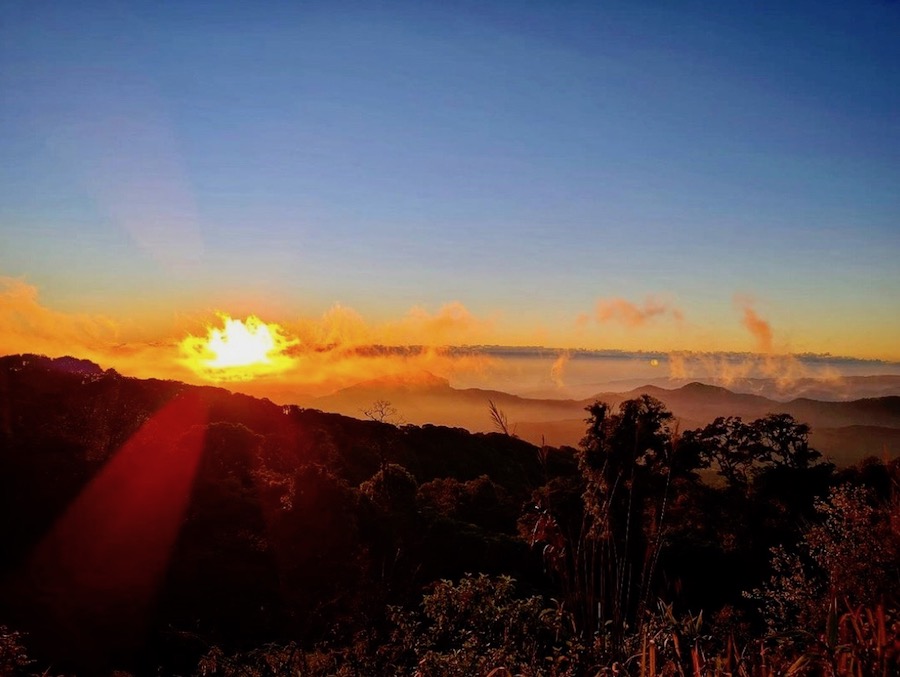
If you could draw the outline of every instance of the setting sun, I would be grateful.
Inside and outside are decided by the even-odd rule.
[[[231,380],[247,380],[263,375],[284,371],[292,365],[293,359],[284,352],[298,341],[286,337],[279,324],[267,323],[252,315],[245,320],[233,319],[225,313],[219,316],[223,323],[223,328],[208,327],[207,335],[198,337],[190,335],[181,342],[180,346],[186,362],[195,372],[207,379],[216,381]]]

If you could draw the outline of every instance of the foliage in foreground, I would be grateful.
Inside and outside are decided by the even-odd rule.
[[[796,545],[800,554],[789,560],[783,547],[773,548],[771,580],[746,595],[757,602],[768,629],[759,639],[748,639],[747,626],[721,612],[710,624],[701,613],[678,612],[663,601],[645,610],[635,629],[615,628],[611,619],[588,636],[578,630],[578,616],[562,603],[537,596],[517,597],[514,580],[506,576],[467,575],[458,582],[439,580],[424,597],[418,610],[390,607],[391,630],[385,637],[361,633],[350,646],[302,651],[295,645],[266,647],[249,653],[226,656],[218,649],[211,650],[198,665],[198,676],[332,675],[489,676],[572,677],[579,675],[671,675],[699,677],[762,677],[816,675],[839,677],[889,676],[900,672],[900,616],[896,600],[900,546],[900,512],[896,495],[880,501],[858,486],[843,484],[814,506],[819,519],[808,526]]]
[[[701,615],[676,616],[670,606],[661,603],[644,625],[641,633],[628,636],[629,652],[616,660],[606,652],[600,635],[587,646],[572,633],[571,617],[558,606],[546,607],[535,597],[516,599],[510,596],[513,582],[509,578],[465,577],[457,585],[444,580],[424,599],[422,612],[396,611],[394,632],[388,641],[377,646],[370,637],[361,637],[350,647],[302,651],[296,644],[270,645],[242,654],[228,656],[215,647],[198,663],[198,677],[266,677],[280,675],[302,675],[307,677],[401,675],[420,677],[517,676],[527,677],[622,676],[760,677],[822,675],[837,677],[893,676],[900,667],[900,617],[880,606],[834,611],[822,633],[809,633],[809,640],[800,651],[796,644],[782,644],[777,636],[742,643],[733,636],[714,636]]]

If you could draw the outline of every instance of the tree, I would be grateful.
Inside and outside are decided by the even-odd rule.
[[[396,425],[401,425],[405,422],[397,409],[388,400],[378,399],[368,407],[361,410],[365,417],[371,420]]]
[[[583,632],[591,634],[600,627],[606,627],[614,644],[620,643],[628,626],[640,623],[653,587],[656,564],[665,541],[664,526],[670,489],[673,479],[693,481],[696,462],[675,462],[680,453],[672,413],[658,400],[646,394],[621,403],[615,414],[606,403],[598,401],[588,407],[587,429],[578,456],[581,496],[576,516],[565,515],[559,503],[553,505],[538,498],[531,520],[526,520],[519,528],[531,527],[532,543],[543,542],[546,561],[561,575],[568,602]],[[567,525],[580,524],[577,534]]]
[[[821,454],[808,444],[810,426],[797,422],[790,414],[769,414],[746,424],[739,416],[719,417],[703,428],[685,432],[681,443],[695,452],[703,467],[716,467],[718,472],[730,487],[748,487],[761,472],[770,469],[788,468],[798,470],[808,469],[821,458]]]
[[[415,674],[456,676],[525,674],[530,675],[561,675],[578,674],[577,668],[569,670],[568,662],[577,662],[578,646],[565,642],[571,633],[567,614],[560,608],[547,608],[539,596],[520,598],[515,595],[515,581],[507,576],[492,577],[468,574],[457,583],[447,580],[438,581],[423,599],[421,613],[410,613],[395,609],[394,620],[396,627],[391,644],[382,650],[392,653],[396,664],[416,665]],[[406,674],[395,668],[394,674]]]
[[[890,608],[897,604],[900,587],[900,533],[896,526],[899,504],[897,499],[873,502],[870,492],[860,486],[842,485],[833,489],[826,500],[817,501],[815,508],[818,519],[802,535],[796,548],[773,547],[771,565],[773,574],[765,585],[746,595],[759,601],[764,617],[772,630],[782,632],[799,626],[813,628],[824,626],[829,610],[837,605],[876,607],[880,603]]]
[[[760,450],[760,438],[758,430],[752,425],[745,423],[738,415],[729,417],[719,417],[703,428],[685,432],[682,437],[682,445],[696,449],[703,467],[716,467],[718,474],[724,478],[729,487],[748,487],[751,481],[751,472]]]
[[[417,483],[414,477],[403,466],[393,463],[388,463],[384,468],[380,470],[371,478],[360,485],[360,492],[382,511],[407,516],[414,514],[416,505]]]
[[[790,414],[770,414],[754,421],[752,425],[755,429],[759,438],[761,460],[769,462],[776,467],[781,466],[799,469],[806,469],[821,458],[821,453],[809,446],[808,441],[810,430],[808,425],[798,422]]]

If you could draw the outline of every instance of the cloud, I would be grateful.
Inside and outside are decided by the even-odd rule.
[[[68,355],[91,360],[106,368],[113,368],[132,376],[182,379],[190,380],[190,373],[179,363],[177,345],[174,340],[137,341],[123,339],[123,325],[105,316],[63,312],[43,306],[36,287],[16,278],[0,277],[0,354],[33,353],[56,357]]]
[[[305,349],[328,350],[338,348],[351,349],[357,347],[381,345],[411,345],[437,347],[486,341],[493,323],[475,316],[460,302],[452,301],[433,313],[419,306],[412,307],[404,317],[377,325],[368,323],[356,310],[339,305],[332,306],[320,319],[303,318],[293,323],[286,324],[300,340],[301,345],[300,352]]]
[[[317,320],[306,318],[294,323],[284,323],[285,329],[300,340],[288,353],[297,361],[292,379],[300,380],[308,393],[323,394],[363,381],[391,377],[399,382],[408,379],[410,383],[418,383],[425,372],[449,379],[455,376],[484,374],[496,365],[497,360],[480,352],[461,350],[450,346],[485,340],[493,322],[475,316],[461,302],[453,301],[432,312],[416,305],[401,319],[378,324],[368,323],[356,310],[336,305]]]
[[[418,384],[426,373],[449,379],[463,375],[468,376],[486,374],[498,360],[481,353],[449,347],[469,339],[483,338],[491,323],[475,316],[460,302],[450,302],[434,312],[415,306],[402,318],[378,324],[370,323],[354,309],[337,304],[318,318],[303,318],[279,323],[291,345],[285,352],[294,366],[286,373],[267,375],[241,384],[240,391],[263,396],[282,402],[294,402],[301,397],[324,395],[363,381],[391,378],[396,383]]]
[[[751,354],[713,353],[682,351],[670,353],[668,357],[670,377],[680,379],[703,379],[727,387],[746,379],[768,379],[774,383],[777,390],[786,392],[794,387],[803,378],[830,378],[829,374],[811,369],[792,354],[774,354],[773,331],[771,325],[755,311],[753,298],[737,294],[734,298],[735,306],[741,311],[741,323],[753,338],[755,351]]]
[[[742,319],[743,326],[749,331],[756,341],[756,351],[762,353],[771,353],[773,350],[773,334],[770,324],[756,313],[751,300],[744,297],[739,296],[735,298],[735,302],[741,309],[743,314]]]
[[[426,372],[444,378],[487,374],[499,360],[479,352],[448,347],[459,338],[479,336],[491,323],[474,316],[461,303],[453,302],[432,313],[416,306],[399,320],[378,325],[371,324],[352,308],[336,305],[318,318],[301,318],[292,322],[280,322],[285,334],[286,351],[293,368],[281,373],[264,375],[240,384],[240,391],[286,403],[326,394],[362,381],[387,377],[418,382]],[[42,305],[37,288],[18,279],[0,277],[0,354],[37,353],[55,357],[69,355],[87,359],[130,376],[175,379],[197,384],[209,382],[186,365],[180,343],[190,335],[206,337],[214,318],[172,331],[170,336],[124,340],[121,325],[106,317],[62,312]]]
[[[372,329],[358,312],[353,309],[337,304],[330,309],[318,320],[306,318],[301,319],[289,327],[300,342],[301,347],[298,351],[309,350],[328,350],[338,347],[354,346],[377,342],[376,336]]]
[[[570,359],[570,355],[568,351],[562,351],[557,357],[551,367],[550,373],[551,379],[558,388],[562,389],[565,385],[564,380],[564,373]]]
[[[66,314],[46,308],[38,302],[38,289],[18,278],[0,277],[0,353],[37,352],[53,348],[61,343],[83,351],[116,343],[118,338],[118,325],[108,317],[80,314]]]
[[[811,380],[818,383],[827,382],[834,388],[840,385],[843,376],[829,363],[810,363],[790,354],[710,353],[686,351],[668,353],[667,360],[670,378],[681,380],[697,380],[727,387],[738,385],[753,390],[753,386],[758,386],[761,392],[768,393],[765,383],[753,383],[756,379],[770,382],[778,394],[785,397],[801,396]]]
[[[600,299],[596,305],[596,318],[602,324],[613,322],[617,322],[629,328],[634,328],[642,326],[655,317],[670,315],[677,321],[681,321],[684,317],[679,308],[672,307],[669,303],[660,301],[652,297],[647,297],[641,306],[625,299],[617,298]]]
[[[418,306],[412,308],[401,322],[387,327],[384,338],[386,343],[408,343],[434,346],[471,343],[484,341],[492,328],[492,321],[477,318],[460,301],[454,301],[442,306],[436,313],[431,313]]]
[[[833,366],[831,360],[815,362],[810,355],[798,356],[786,352],[776,354],[773,328],[770,323],[756,312],[753,299],[743,295],[735,295],[734,304],[741,314],[740,319],[742,325],[754,339],[754,353],[736,353],[677,351],[668,354],[669,374],[671,378],[701,380],[728,387],[739,384],[746,387],[751,381],[761,379],[769,382],[775,387],[775,392],[783,396],[801,396],[811,380],[818,383],[827,382],[834,388],[838,387],[843,379]]]

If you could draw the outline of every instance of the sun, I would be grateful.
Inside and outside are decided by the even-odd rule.
[[[293,365],[294,360],[285,352],[299,341],[288,338],[281,326],[275,323],[266,323],[254,315],[248,316],[246,320],[234,319],[226,314],[218,314],[222,324],[221,328],[208,326],[206,336],[188,336],[180,344],[185,363],[200,376],[210,381],[249,380],[261,376],[285,371]]]

